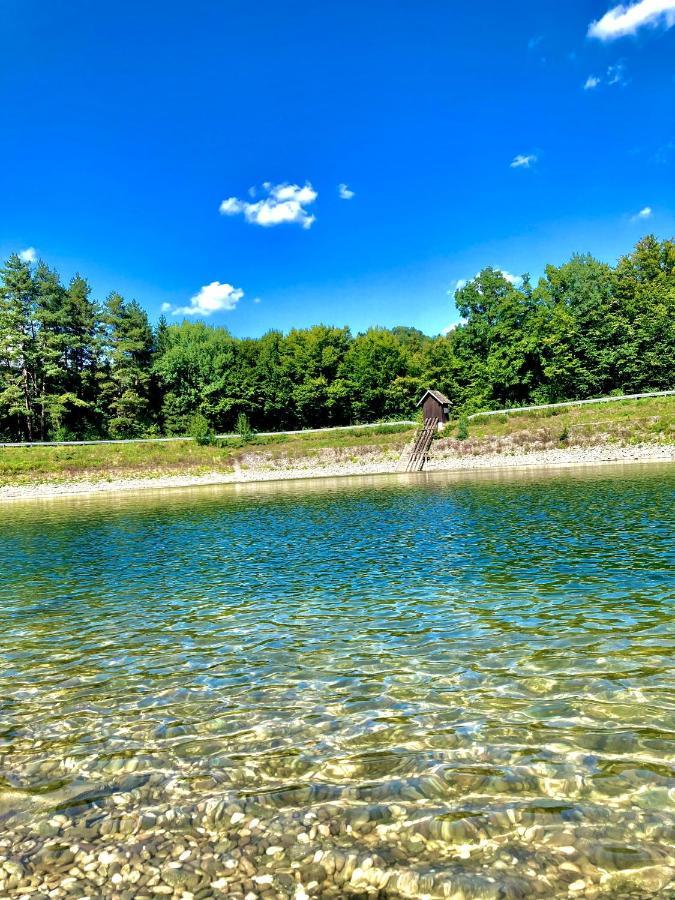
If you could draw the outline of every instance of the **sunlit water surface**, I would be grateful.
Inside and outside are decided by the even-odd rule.
[[[360,479],[4,506],[0,534],[0,894],[9,897],[354,897],[667,897],[673,882],[673,508],[675,477],[672,466],[607,471],[485,478],[436,476]]]

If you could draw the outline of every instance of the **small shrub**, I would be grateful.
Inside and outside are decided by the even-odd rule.
[[[214,432],[205,416],[200,413],[196,413],[191,420],[189,428],[189,436],[193,438],[198,445],[203,446],[211,444],[214,439]]]
[[[472,420],[474,425],[485,425],[492,422],[497,421],[501,421],[503,416],[493,416],[477,414]],[[506,421],[508,416],[504,415],[503,420]]]
[[[462,414],[459,419],[458,423],[457,432],[457,438],[460,440],[465,440],[469,437],[468,418],[466,414]]]
[[[66,441],[77,440],[76,436],[66,427],[62,425],[56,428],[53,435],[51,439],[55,441]]]
[[[244,413],[240,413],[237,418],[235,427],[235,431],[244,442],[249,442],[254,438],[255,433],[251,427],[248,417]]]
[[[566,424],[559,436],[559,441],[562,443],[566,443],[569,439],[569,428]]]

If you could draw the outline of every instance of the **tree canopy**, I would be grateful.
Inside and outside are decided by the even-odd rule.
[[[348,328],[323,325],[283,333],[273,330],[256,339],[235,338],[224,328],[190,321],[168,325],[163,317],[154,328],[141,305],[114,292],[102,302],[94,299],[87,280],[77,274],[66,287],[46,263],[29,264],[13,254],[0,271],[0,438],[8,441],[187,433],[196,417],[215,432],[231,431],[242,414],[257,429],[272,430],[347,424],[410,416],[423,389],[433,386],[447,395],[459,412],[674,387],[675,335],[675,241],[646,236],[613,267],[586,255],[576,255],[560,266],[549,265],[535,286],[527,274],[517,282],[489,266],[454,294],[461,323],[446,335],[431,337],[411,327],[374,328],[353,336]]]

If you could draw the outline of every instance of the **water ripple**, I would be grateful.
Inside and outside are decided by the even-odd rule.
[[[446,897],[665,896],[673,876],[675,704],[673,700],[673,470],[660,467],[617,472],[489,479],[429,477],[347,480],[280,488],[167,493],[163,498],[122,498],[11,506],[0,526],[0,818],[0,894],[19,897],[32,890],[55,896],[107,896]]]

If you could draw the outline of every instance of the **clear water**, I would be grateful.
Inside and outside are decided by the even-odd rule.
[[[436,476],[358,479],[4,506],[0,536],[0,896],[103,897],[466,897],[666,897],[673,883],[673,607],[675,470],[671,467],[629,467],[619,470],[489,478]]]

